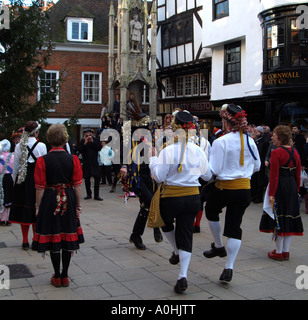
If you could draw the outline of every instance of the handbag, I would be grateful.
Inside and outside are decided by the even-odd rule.
[[[160,185],[153,196],[151,202],[149,210],[147,226],[150,228],[154,228],[166,226],[161,216],[160,211],[160,198],[162,186],[164,184],[160,184]]]

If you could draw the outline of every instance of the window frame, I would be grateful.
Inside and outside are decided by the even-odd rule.
[[[102,72],[87,71],[83,71],[81,77],[81,103],[84,104],[101,104],[102,102]],[[98,75],[99,77],[98,81],[99,85],[98,90],[98,100],[85,100],[85,89],[87,89],[85,86],[85,75]],[[94,88],[95,90],[95,87],[87,88],[89,89]],[[86,81],[90,81],[92,80],[88,80]]]
[[[81,42],[92,42],[93,40],[93,18],[73,18],[69,17],[66,22],[67,24],[67,39],[68,41]],[[88,39],[81,39],[81,32],[82,24],[87,24],[88,28]],[[73,36],[73,24],[76,24],[74,23],[78,23],[79,26],[79,30],[78,35],[79,35],[78,39],[74,39]]]
[[[289,64],[291,68],[303,67],[307,67],[308,61],[308,30],[303,28],[300,29],[296,24],[297,19],[291,17],[290,22],[290,46],[289,50],[290,54],[290,62]],[[298,55],[294,55],[293,52],[293,48],[296,47],[298,51]],[[298,60],[298,64],[295,64],[292,58],[297,56]],[[296,36],[292,36],[292,33],[294,33],[297,32],[297,41],[293,41]],[[306,63],[305,61],[300,58],[305,57],[306,57]],[[292,23],[295,23],[295,25],[292,25]],[[306,49],[306,54],[304,54],[304,53]],[[297,28],[292,28],[295,26]]]
[[[287,63],[287,50],[286,45],[287,41],[286,37],[287,33],[286,26],[284,21],[277,21],[270,24],[266,25],[265,32],[265,49],[266,55],[265,60],[266,66],[266,70],[273,70],[283,68],[285,68]],[[273,37],[269,37],[269,28],[274,29],[272,28],[277,27],[276,43],[277,42],[276,46],[273,46],[273,44],[271,41],[271,46],[269,46],[269,42]],[[280,44],[279,39],[280,36],[279,31],[280,26],[283,28],[283,44]],[[270,64],[270,60],[271,62],[271,67]]]
[[[241,49],[242,51],[241,45],[241,41],[238,41],[224,45],[224,85],[230,85],[234,84],[241,83]],[[239,61],[232,62],[228,63],[228,50],[232,50],[238,48],[239,48]],[[239,74],[239,78],[234,80],[235,81],[229,81],[228,78],[229,80],[228,74],[230,73],[237,73]],[[233,65],[237,66],[238,65],[239,66],[239,70],[234,70],[228,71],[228,66],[231,66],[231,70]],[[235,54],[237,54],[236,51]]]
[[[59,82],[58,84],[59,78],[59,71],[57,70],[49,70],[47,69],[42,71],[46,74],[56,74],[56,80],[55,78],[56,83],[56,87],[57,91],[58,91],[56,95],[56,98],[57,99],[49,101],[52,103],[59,103]],[[45,81],[48,79],[44,79],[42,80],[39,76],[38,81],[38,101],[42,100],[41,99],[41,95],[47,92],[42,93],[41,91],[42,86],[41,85],[41,81]],[[49,87],[50,89],[52,86],[52,85],[50,86],[44,86],[45,88]],[[52,78],[51,80],[53,80]]]
[[[199,90],[200,96],[208,95],[209,90],[208,87],[207,80],[204,74],[202,73],[200,73],[199,80],[200,84],[199,85]]]
[[[165,97],[168,98],[174,98],[175,96],[175,91],[173,87],[173,82],[172,84],[171,78],[166,78],[165,81]]]
[[[212,0],[213,16],[213,21],[216,20],[229,16],[229,0]],[[222,4],[226,4],[227,6],[227,12],[220,15],[217,14],[217,8]]]

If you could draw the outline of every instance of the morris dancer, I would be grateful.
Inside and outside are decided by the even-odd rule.
[[[166,225],[161,228],[172,246],[174,251],[172,257],[168,260],[172,264],[176,264],[180,262],[180,271],[177,282],[174,288],[175,293],[180,293],[186,290],[187,286],[187,272],[191,258],[193,235],[193,225],[195,217],[200,209],[201,203],[199,191],[200,184],[198,180],[200,176],[206,181],[210,180],[210,176],[205,176],[206,173],[211,174],[209,170],[207,172],[207,158],[204,151],[198,146],[187,138],[188,130],[195,128],[191,114],[183,111],[184,112],[176,112],[173,124],[174,130],[179,129],[184,129],[185,135],[182,140],[167,146],[160,153],[157,158],[156,148],[152,148],[152,156],[150,159],[150,166],[151,172],[155,180],[159,183],[163,183],[161,190],[160,209],[161,217]],[[176,224],[174,228],[174,219]]]
[[[216,256],[223,257],[228,256],[226,265],[219,280],[228,282],[232,279],[234,263],[241,245],[242,230],[241,229],[242,218],[251,201],[250,190],[250,180],[253,173],[259,170],[261,164],[258,151],[253,139],[248,136],[246,132],[248,125],[245,112],[240,106],[229,104],[223,106],[220,114],[226,134],[213,142],[209,166],[212,172],[216,177],[216,181],[215,186],[208,198],[205,209],[206,215],[214,240],[209,251],[203,253],[206,258],[212,258]],[[226,252],[222,239],[222,228],[219,219],[219,215],[224,207],[226,207],[224,234],[228,239]]]

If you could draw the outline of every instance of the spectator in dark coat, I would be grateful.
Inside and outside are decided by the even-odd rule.
[[[95,182],[94,183],[94,199],[101,201],[103,200],[99,195],[100,170],[98,162],[98,153],[101,149],[100,140],[94,136],[94,132],[92,128],[87,128],[83,130],[84,137],[81,141],[78,147],[78,151],[82,154],[83,162],[83,176],[85,180],[85,183],[87,195],[84,199],[91,199],[92,197],[91,185],[90,178],[93,177]]]
[[[298,124],[293,124],[292,127],[292,138],[294,145],[293,145],[294,147],[298,152],[300,156],[302,168],[303,167],[305,166],[305,160],[304,145],[306,144],[306,140],[304,136],[301,132],[301,126]]]
[[[267,153],[269,146],[269,141],[268,137],[264,134],[264,130],[261,125],[256,128],[256,132],[257,136],[255,140],[258,149],[261,162],[261,166],[260,171],[254,173],[251,179],[251,189],[252,201],[255,203],[262,203],[265,190],[268,180],[266,174],[265,165],[265,161]]]

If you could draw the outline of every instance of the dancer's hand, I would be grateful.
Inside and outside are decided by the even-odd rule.
[[[81,206],[77,206],[76,209],[76,216],[79,220],[80,217],[81,212],[82,214],[82,210]]]
[[[120,173],[123,178],[126,178],[127,174],[127,168],[128,167],[124,166],[122,168],[121,166]]]

